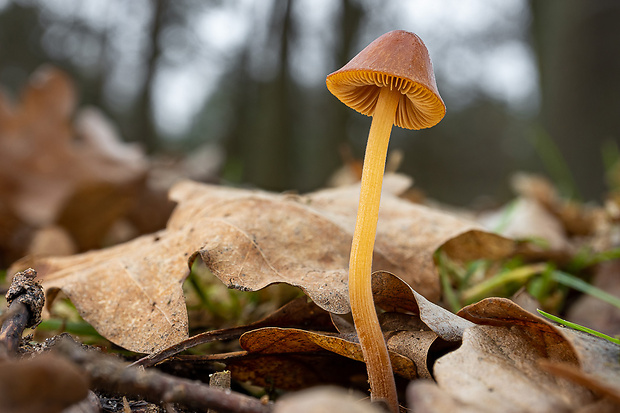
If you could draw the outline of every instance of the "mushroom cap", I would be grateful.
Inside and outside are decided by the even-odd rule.
[[[446,110],[445,105],[438,91],[431,61],[426,46],[416,34],[401,30],[396,30],[385,34],[375,40],[343,67],[327,76],[326,85],[330,92],[346,105],[365,115],[373,116],[381,87],[395,88],[402,93],[397,109],[394,125],[408,129],[420,129],[432,127],[444,117]]]

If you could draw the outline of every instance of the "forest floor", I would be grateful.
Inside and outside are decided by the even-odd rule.
[[[4,412],[308,412],[312,411],[383,412],[387,406],[371,400],[364,358],[350,313],[347,272],[359,196],[357,167],[345,168],[346,179],[336,186],[301,195],[216,185],[217,168],[193,167],[213,155],[203,151],[191,158],[149,159],[133,146],[121,142],[103,116],[95,110],[76,108],[75,92],[64,73],[47,67],[14,106],[0,96],[0,262],[7,301],[0,319],[0,409]],[[620,163],[619,159],[609,173],[610,190],[604,206],[565,199],[545,177],[521,173],[513,176],[514,201],[485,212],[449,207],[425,198],[408,177],[388,172],[385,176],[373,262],[372,292],[391,361],[401,410],[421,412],[614,412],[620,407],[620,296]]]

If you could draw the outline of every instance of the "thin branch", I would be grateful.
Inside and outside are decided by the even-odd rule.
[[[23,332],[28,327],[34,327],[40,323],[42,310],[45,300],[43,291],[41,286],[35,279],[37,274],[35,270],[31,269],[16,273],[6,295],[7,302],[9,305],[8,311],[3,318],[2,326],[0,330],[0,358],[5,358],[17,354]]]
[[[65,338],[59,341],[54,347],[55,351],[67,358],[83,369],[90,378],[92,385],[97,389],[139,398],[155,403],[177,403],[186,407],[199,410],[205,410],[211,408],[221,412],[250,413],[270,413],[273,408],[273,404],[264,404],[258,399],[241,394],[211,387],[201,382],[178,378],[155,370],[147,370],[136,367],[128,367],[126,363],[112,356],[106,356],[95,350],[86,350],[71,340]]]

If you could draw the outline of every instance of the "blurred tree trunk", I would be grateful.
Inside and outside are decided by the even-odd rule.
[[[620,139],[620,59],[620,2],[613,0],[588,1],[584,0],[553,0],[539,1],[531,0],[533,39],[539,65],[542,97],[541,120],[544,129],[559,148],[572,173],[579,192],[584,199],[600,198],[605,191],[603,163],[601,153],[604,143],[610,139],[618,143]]]
[[[266,44],[255,44],[260,37],[251,35],[235,66],[230,77],[236,79],[231,95],[235,121],[226,135],[226,146],[229,176],[234,177],[237,166],[241,165],[242,170],[241,181],[266,189],[278,191],[293,189],[305,191],[324,184],[328,174],[340,165],[338,146],[347,141],[347,127],[351,112],[328,93],[324,85],[317,91],[304,90],[294,80],[290,72],[290,51],[296,41],[292,9],[295,4],[290,0],[275,0],[268,22],[268,34]],[[335,30],[336,47],[331,53],[337,69],[353,55],[359,27],[363,14],[363,8],[359,0],[342,0],[343,6],[339,24]],[[255,48],[275,50],[274,67],[270,72],[267,80],[260,80],[261,76],[249,72],[249,65]],[[266,24],[258,20],[256,24]]]
[[[290,42],[293,36],[291,23],[292,17],[290,0],[276,0],[268,23],[267,45],[257,45],[255,36],[250,35],[230,78],[236,79],[230,89],[233,96],[231,105],[234,119],[230,129],[226,136],[226,147],[228,162],[226,169],[235,177],[238,166],[242,167],[240,180],[262,188],[278,191],[294,188],[295,184],[293,150],[295,115],[295,95],[288,67]],[[250,61],[252,49],[257,47],[264,49],[277,49],[276,62],[272,78],[268,80],[258,80],[256,74],[250,72]]]
[[[277,47],[277,63],[274,79],[264,82],[259,82],[257,90],[254,125],[253,130],[247,131],[245,147],[246,154],[244,167],[245,179],[265,189],[281,191],[293,188],[295,184],[293,150],[295,111],[296,105],[292,80],[290,76],[288,65],[289,61],[289,48],[293,38],[292,27],[291,0],[275,0],[269,26],[268,44]]]
[[[336,46],[333,52],[334,60],[336,64],[332,71],[337,70],[343,66],[359,51],[355,49],[361,22],[364,15],[364,8],[359,0],[342,0],[342,10],[340,16],[340,20],[339,29],[336,33]],[[325,150],[333,154],[338,154],[342,157],[342,150],[348,142],[348,128],[352,113],[354,112],[329,93],[325,87],[326,102],[325,106],[325,112],[331,122],[332,126],[330,130],[332,134],[326,141]],[[355,154],[355,156],[363,156],[363,154]],[[340,164],[345,160],[347,159],[340,159]]]
[[[153,89],[155,77],[157,73],[159,60],[162,54],[162,50],[160,38],[161,34],[166,26],[166,14],[168,7],[168,0],[152,0],[153,16],[149,33],[150,47],[145,66],[145,76],[143,85],[136,102],[136,116],[133,140],[142,144],[147,152],[151,153],[155,151],[159,148],[160,144],[155,126],[155,122],[153,110]]]

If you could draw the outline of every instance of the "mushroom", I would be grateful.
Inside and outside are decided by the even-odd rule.
[[[372,261],[385,163],[392,125],[410,129],[431,128],[445,116],[445,106],[438,91],[429,54],[422,40],[415,34],[400,30],[384,34],[370,44],[341,69],[327,76],[326,84],[329,91],[345,104],[363,114],[373,117],[364,159],[358,211],[349,264],[349,295],[352,314],[367,370],[372,399],[386,401],[394,413],[399,410],[392,368],[386,344],[379,323],[372,296],[371,279]]]

